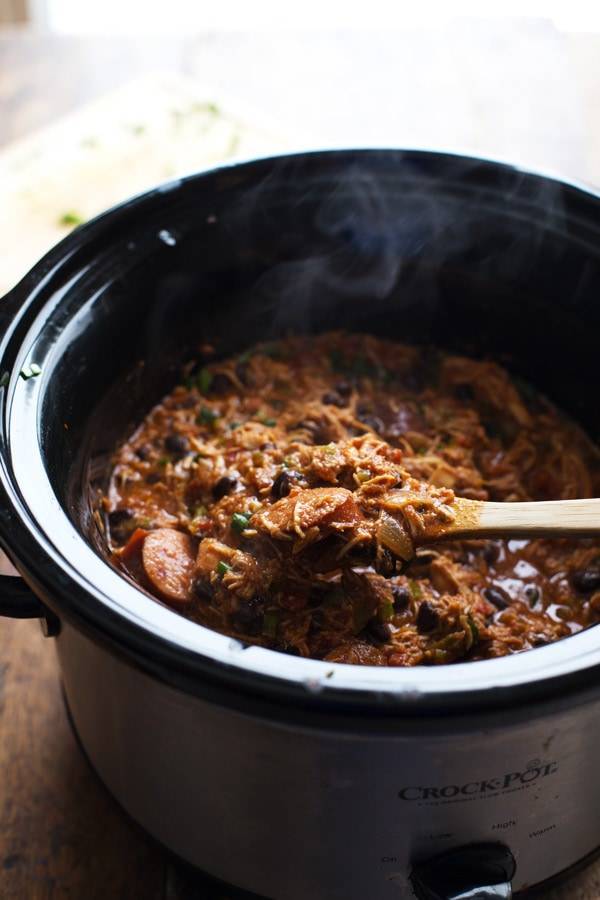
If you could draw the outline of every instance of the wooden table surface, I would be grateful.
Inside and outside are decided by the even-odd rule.
[[[498,156],[600,185],[600,36],[560,35],[546,22],[533,20],[520,23],[465,21],[441,29],[398,34],[210,35],[182,40],[143,41],[58,38],[14,30],[0,34],[0,146],[143,72],[170,69],[196,76],[268,113],[316,145],[383,144],[434,146]],[[70,730],[62,702],[52,641],[43,638],[36,622],[1,620],[0,639],[0,898],[67,898],[71,900],[217,898],[240,896],[175,863],[122,814],[88,767]],[[542,893],[549,900],[595,900],[600,897],[600,866],[595,865],[562,888]]]

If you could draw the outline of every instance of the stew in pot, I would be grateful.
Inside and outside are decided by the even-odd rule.
[[[419,536],[451,519],[454,496],[505,501],[577,498],[599,495],[598,448],[545,398],[495,364],[361,335],[335,333],[262,344],[234,359],[211,361],[211,347],[203,348],[204,363],[189,369],[186,380],[157,405],[116,454],[109,487],[102,500],[111,552],[118,566],[149,593],[193,620],[239,640],[303,656],[355,664],[410,666],[492,658],[544,645],[591,625],[600,619],[600,542],[589,540],[464,540],[419,547]]]

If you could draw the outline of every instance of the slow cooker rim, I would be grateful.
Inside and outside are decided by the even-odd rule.
[[[43,546],[47,538],[39,523],[31,518],[19,499],[18,483],[12,483],[6,462],[6,401],[2,419],[0,476],[5,499],[9,502],[14,515],[0,514],[0,532],[4,543],[25,568],[29,578],[56,612],[86,628],[102,631],[125,651],[139,655],[141,637],[148,641],[142,655],[150,650],[161,657],[167,667],[174,666],[173,650],[187,674],[209,674],[219,679],[234,681],[232,667],[239,667],[239,662],[210,660],[198,653],[181,659],[183,648],[150,629],[147,623],[129,621],[123,616],[108,615],[106,596],[93,584],[82,584],[86,577],[51,545]],[[238,686],[308,703],[344,706],[369,703],[378,711],[409,712],[486,705],[501,705],[528,700],[560,686],[566,690],[589,683],[592,672],[600,674],[600,650],[591,665],[575,671],[571,668],[537,682],[531,678],[540,667],[533,662],[520,666],[528,677],[517,685],[499,687],[483,679],[484,667],[497,661],[472,662],[465,664],[473,673],[474,684],[439,696],[436,692],[414,687],[416,670],[391,670],[393,679],[407,671],[414,673],[400,691],[382,687],[366,689],[340,685],[323,677],[317,686],[310,677],[305,677],[292,689],[288,678],[280,679],[252,671],[252,683]],[[19,318],[25,316],[47,281],[79,250],[86,247],[111,228],[115,218],[128,214],[170,192],[182,189],[188,182],[213,176],[218,172],[310,158],[333,157],[348,159],[361,155],[393,154],[400,159],[410,155],[433,164],[440,161],[489,166],[493,169],[517,172],[526,177],[544,179],[548,177],[494,160],[433,151],[384,148],[326,150],[255,159],[226,165],[170,181],[111,208],[68,236],[40,260],[2,302],[19,310]],[[563,641],[535,651],[536,659],[548,659],[552,653],[568,644],[573,646],[573,652],[554,653],[556,657],[575,657],[587,631]],[[557,183],[598,202],[600,194],[583,185],[562,180]],[[79,616],[65,597],[74,590],[85,602]],[[0,350],[4,351],[14,332],[11,326],[0,345]],[[101,615],[91,616],[89,601],[92,596]],[[360,682],[360,667],[341,666],[356,673],[355,682]],[[5,402],[10,388],[14,391],[14,382],[3,388]],[[505,667],[519,657],[510,657],[500,661]],[[294,660],[301,667],[318,661]],[[40,567],[39,550],[45,553],[44,567]],[[530,651],[520,655],[520,661],[535,655]],[[338,670],[340,664],[324,664],[329,669]],[[171,680],[176,675],[173,671],[162,675]],[[72,527],[80,542],[85,543],[83,537]],[[274,651],[262,650],[266,654],[282,656]],[[61,576],[57,585],[55,576],[58,570]],[[250,674],[244,665],[245,679]],[[191,685],[186,677],[186,690]],[[141,593],[128,584],[130,590]],[[191,627],[202,628],[190,622]]]

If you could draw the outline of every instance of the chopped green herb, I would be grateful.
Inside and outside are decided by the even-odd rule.
[[[231,421],[229,424],[229,426],[230,430],[234,430],[239,427],[241,423],[238,421]]]
[[[8,371],[5,371],[0,378],[0,387],[4,387],[8,385],[10,376]]]
[[[189,111],[193,113],[204,113],[208,112],[214,116],[218,115],[220,111],[218,106],[215,102],[195,101],[189,106]]]
[[[213,379],[212,373],[208,369],[204,368],[200,370],[197,379],[197,384],[198,388],[202,394],[206,394],[209,389]]]
[[[158,459],[158,465],[162,466],[166,466],[170,461],[170,457],[163,456]]]
[[[260,420],[264,425],[268,427],[272,427],[276,426],[277,422],[277,420],[271,417],[264,417],[260,418]]]
[[[222,560],[220,560],[217,565],[216,568],[217,573],[223,576],[231,570],[231,566]]]
[[[233,529],[238,532],[243,532],[248,526],[250,517],[244,514],[235,512],[232,516],[231,525]]]
[[[84,218],[78,213],[76,211],[70,210],[71,211],[66,211],[59,217],[58,223],[62,226],[76,226],[80,225],[84,222]]]
[[[22,368],[20,372],[20,376],[25,380],[38,376],[42,371],[39,365],[35,363],[31,363],[31,364]]]
[[[386,622],[392,619],[394,612],[394,606],[392,602],[385,602],[379,607],[378,614],[379,621]]]
[[[471,630],[473,642],[476,643],[479,639],[479,631],[478,627],[471,614],[468,612],[467,618],[470,630]]]
[[[418,600],[422,598],[422,590],[418,582],[413,579],[409,579],[409,588],[413,599]]]
[[[213,424],[219,417],[219,413],[207,407],[202,407],[199,414],[197,418],[197,424]]]
[[[277,629],[279,620],[278,612],[272,611],[264,613],[263,624],[263,635],[270,637],[275,637],[277,633]]]

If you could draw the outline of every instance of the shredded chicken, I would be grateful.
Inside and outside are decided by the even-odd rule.
[[[210,361],[211,348],[204,348],[204,362],[187,370],[186,381],[166,396],[116,454],[109,489],[103,500],[111,552],[118,565],[155,597],[203,625],[245,641],[299,655],[355,664],[410,666],[490,658],[529,649],[559,639],[598,621],[600,614],[600,542],[588,540],[458,541],[419,548],[420,540],[454,519],[454,496],[485,500],[562,499],[597,495],[600,484],[598,451],[579,429],[542,397],[490,361],[477,361],[364,336],[335,333],[259,346],[235,359]]]

